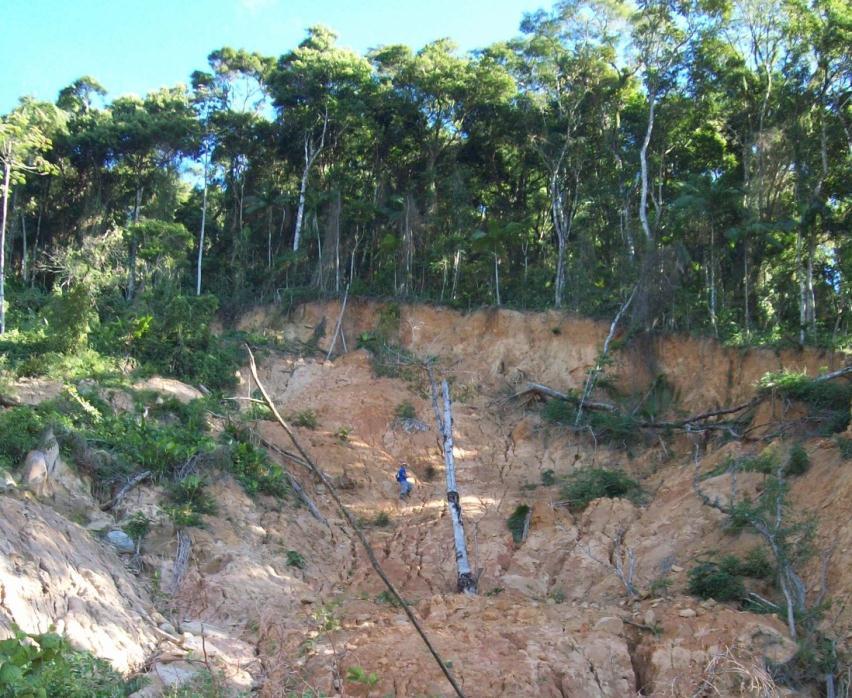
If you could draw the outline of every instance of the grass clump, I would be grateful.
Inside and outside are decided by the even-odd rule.
[[[396,406],[394,413],[397,418],[402,419],[416,419],[416,410],[410,401],[404,401]]]
[[[381,511],[373,518],[372,524],[377,527],[386,527],[390,525],[391,521],[389,514],[385,511]]]
[[[847,460],[852,458],[852,439],[846,438],[838,435],[835,440],[837,446],[843,459]]]
[[[805,473],[810,467],[810,462],[808,454],[802,446],[797,443],[791,448],[785,470],[785,474],[791,476],[799,476]]]
[[[300,569],[305,569],[306,565],[306,561],[302,554],[294,550],[288,550],[286,553],[286,562],[288,566]]]
[[[516,507],[513,513],[507,518],[507,525],[512,535],[513,540],[516,544],[520,544],[523,538],[523,534],[527,516],[530,511],[530,506],[523,504]]]
[[[604,497],[611,498],[625,497],[637,504],[641,499],[642,491],[638,483],[621,471],[598,468],[581,468],[568,475],[561,491],[561,495],[566,501],[570,510],[575,511],[582,511],[593,500]]]
[[[547,469],[541,472],[541,482],[543,486],[551,486],[556,484],[556,477],[555,472],[551,469]]]
[[[306,409],[293,414],[290,417],[290,421],[296,426],[311,429],[316,429],[318,425],[318,420],[316,412],[310,409]]]
[[[177,527],[192,526],[201,526],[203,522],[201,516],[215,513],[217,509],[215,500],[206,491],[206,482],[200,475],[192,474],[173,484],[170,488],[168,495],[171,505],[165,508]]]
[[[368,687],[373,687],[378,684],[379,678],[375,672],[368,672],[359,666],[352,666],[347,669],[346,680],[350,682],[361,684]]]

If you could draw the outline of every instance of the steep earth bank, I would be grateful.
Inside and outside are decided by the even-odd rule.
[[[796,652],[783,623],[772,617],[686,596],[686,573],[696,560],[717,551],[743,553],[758,544],[756,536],[725,534],[721,513],[702,505],[693,490],[695,442],[674,432],[630,452],[545,423],[537,409],[504,398],[531,379],[563,391],[581,386],[609,327],[555,313],[525,314],[500,309],[464,315],[443,309],[402,306],[397,321],[375,304],[355,302],[348,307],[343,329],[350,352],[330,361],[265,352],[259,375],[285,415],[313,409],[318,427],[297,429],[299,438],[334,483],[347,507],[362,520],[383,567],[415,611],[468,696],[694,696],[711,682],[722,695],[752,695],[743,675],[756,672],[766,658],[782,663]],[[40,631],[53,622],[73,640],[127,669],[147,663],[164,682],[183,679],[205,656],[237,690],[253,687],[262,695],[451,695],[449,686],[407,621],[390,600],[321,483],[290,458],[282,460],[327,519],[323,523],[297,502],[248,497],[229,476],[208,472],[219,512],[191,531],[193,557],[178,591],[169,589],[176,537],[157,488],[139,487],[124,501],[115,522],[142,510],[155,523],[143,546],[141,572],[86,531],[112,526],[86,497],[86,482],[26,492],[11,487],[1,496],[0,622]],[[672,413],[701,411],[749,399],[761,374],[785,368],[810,372],[839,366],[843,357],[807,352],[736,351],[699,338],[660,337],[619,350],[607,375],[624,392],[641,392],[662,373],[674,394]],[[468,542],[482,593],[474,598],[455,595],[455,560],[445,498],[443,462],[422,377],[376,378],[367,351],[353,350],[359,336],[384,322],[390,339],[417,356],[439,356],[441,371],[454,379],[456,457]],[[852,472],[832,439],[813,438],[804,443],[813,467],[792,485],[793,507],[818,517],[817,545],[834,550],[827,567],[828,592],[840,610],[852,599],[852,534],[848,522]],[[551,479],[589,465],[621,468],[641,481],[646,499],[638,505],[624,499],[600,499],[578,514],[569,513]],[[304,305],[288,318],[262,308],[243,319],[242,328],[289,341],[308,342],[324,316],[327,329],[318,346],[328,348],[340,307],[333,303]],[[766,443],[723,441],[701,444],[698,471],[711,474],[727,456],[759,452]],[[529,536],[516,544],[505,522],[519,504],[532,507]],[[417,482],[411,500],[400,502],[392,475],[400,461],[407,461]],[[631,553],[639,596],[630,598],[615,573],[616,561]],[[261,420],[255,428],[271,445],[293,450],[281,428]],[[852,627],[847,610],[831,616],[833,636],[846,639]],[[723,495],[731,484],[721,474],[705,479],[705,490]],[[408,402],[425,429],[396,419],[397,409]],[[806,570],[809,590],[819,587],[819,560]],[[242,370],[239,395],[250,396],[256,386]],[[738,484],[743,491],[761,486],[759,479],[746,477]],[[779,417],[783,407],[754,416],[767,422]],[[156,680],[145,695],[156,695],[161,682]]]

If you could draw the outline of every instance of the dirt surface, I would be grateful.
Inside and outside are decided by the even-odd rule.
[[[349,352],[330,361],[265,352],[259,375],[285,416],[309,409],[317,413],[317,429],[297,428],[298,438],[336,487],[348,510],[361,520],[382,567],[412,608],[468,696],[694,696],[706,680],[723,695],[754,695],[741,680],[768,659],[782,663],[796,652],[782,621],[686,595],[686,574],[695,561],[716,551],[743,554],[758,543],[756,536],[725,534],[720,513],[701,504],[693,490],[695,442],[674,433],[629,452],[595,443],[591,437],[544,424],[537,409],[504,401],[529,379],[563,390],[581,385],[609,327],[560,315],[483,311],[468,315],[427,307],[402,307],[396,340],[414,354],[440,356],[440,370],[453,379],[457,476],[472,563],[479,574],[479,596],[458,596],[442,455],[422,377],[376,378],[367,351],[353,349],[358,335],[376,328],[379,306],[352,302],[343,325]],[[268,497],[249,498],[230,477],[211,471],[211,491],[220,509],[192,534],[192,558],[185,580],[174,596],[168,595],[176,533],[159,507],[160,491],[142,487],[128,497],[116,519],[142,510],[155,522],[142,550],[143,573],[126,577],[127,590],[100,598],[119,619],[133,612],[136,630],[135,644],[106,655],[124,667],[136,664],[156,640],[161,666],[199,656],[203,649],[237,689],[253,687],[262,695],[449,696],[453,691],[400,609],[393,604],[323,485],[303,466],[281,459],[327,519],[321,523],[294,497],[283,503]],[[749,399],[761,374],[784,367],[815,371],[835,367],[841,359],[813,352],[734,351],[705,340],[664,336],[617,353],[611,376],[622,391],[642,390],[661,372],[675,389],[675,412],[695,412]],[[792,485],[793,506],[818,518],[817,545],[833,550],[827,568],[828,592],[840,610],[852,599],[852,539],[848,524],[852,471],[831,439],[811,439],[805,444],[813,467]],[[558,477],[588,465],[622,468],[640,481],[646,494],[641,506],[622,499],[600,499],[575,516],[560,501],[559,488],[542,482],[546,470]],[[79,527],[19,493],[4,495],[0,523],[11,532],[27,507],[73,540],[61,550],[30,551],[28,560],[44,555],[75,569],[96,552],[68,560],[74,552],[104,545],[76,532]],[[263,309],[244,319],[243,329],[261,330],[286,341],[308,341],[321,318],[327,318],[326,348],[339,312],[335,304],[309,304],[287,319]],[[709,474],[726,456],[759,452],[764,442],[700,443],[698,471]],[[521,503],[532,507],[528,539],[515,544],[505,521]],[[627,562],[628,549],[635,560],[636,597],[629,596],[614,570],[619,555]],[[400,501],[393,473],[404,460],[416,482],[411,499]],[[255,426],[263,438],[284,450],[294,450],[280,426],[260,421]],[[425,430],[409,430],[394,414],[402,403],[410,403]],[[29,589],[15,608],[43,608],[52,591]],[[848,611],[830,616],[833,635],[844,639],[852,629]],[[123,565],[112,552],[98,552],[100,563],[124,581]],[[705,479],[705,489],[724,498],[731,485],[724,475]],[[820,564],[816,558],[807,570],[808,589],[819,590]],[[17,572],[7,567],[0,570],[1,585],[18,575],[37,580],[39,571]],[[250,395],[256,386],[244,370],[239,395]],[[740,493],[762,487],[758,477],[739,481]],[[91,611],[91,624],[107,624],[102,612]],[[10,538],[11,553],[32,544]],[[44,611],[33,623],[61,615]],[[7,613],[20,624],[25,610]]]

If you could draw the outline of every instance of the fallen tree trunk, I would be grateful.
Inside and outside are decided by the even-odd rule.
[[[458,572],[457,592],[472,595],[477,593],[477,583],[469,563],[460,500],[456,484],[452,426],[453,422],[452,409],[447,380],[442,380],[442,394],[444,406],[444,415],[442,419],[438,403],[437,387],[430,364],[427,369],[431,385],[433,407],[438,428],[443,438],[442,446],[446,468],[447,498],[452,520],[455,551]]]
[[[851,374],[852,374],[852,364],[849,365],[835,371],[820,375],[813,379],[814,382],[822,382],[831,380]]]
[[[337,321],[332,339],[326,356],[326,360],[330,359],[333,353],[337,340],[337,339],[341,332],[343,320],[347,304],[350,286],[347,285],[342,302],[341,310]],[[343,340],[344,351],[346,350],[345,341],[345,337]]]
[[[118,506],[127,495],[133,489],[142,482],[149,478],[152,474],[150,470],[145,470],[135,475],[126,482],[118,491],[112,499],[100,508],[104,511],[108,511]]]
[[[554,389],[539,383],[529,382],[525,390],[515,394],[515,397],[520,397],[526,394],[533,393],[538,395],[562,400],[576,404],[579,404],[580,398],[576,396],[558,391]],[[617,406],[607,403],[588,401],[584,401],[584,408],[592,410],[612,412],[617,412]]]
[[[319,468],[300,444],[292,430],[280,414],[257,374],[257,368],[251,349],[246,345],[249,357],[251,373],[266,403],[281,426],[285,431],[307,466],[323,483],[340,511],[362,545],[373,568],[408,618],[421,638],[459,698],[465,698],[464,694],[450,672],[446,662],[440,656],[406,602],[385,574],[373,550],[360,527],[343,504],[330,480]]]
[[[301,500],[306,506],[315,519],[328,526],[328,522],[294,476],[286,470],[283,470],[285,476],[293,489]],[[258,438],[260,442],[264,447],[277,453],[283,457],[294,461],[308,468],[306,463],[300,458],[294,454],[288,452],[263,438],[258,434]]]
[[[184,529],[180,528],[177,533],[177,549],[173,569],[173,574],[171,586],[173,596],[178,592],[186,572],[189,561],[191,549],[191,539]]]

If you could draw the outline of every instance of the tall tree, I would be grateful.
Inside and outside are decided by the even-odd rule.
[[[5,333],[6,327],[5,311],[6,237],[9,197],[13,184],[24,183],[27,174],[45,174],[51,171],[51,164],[42,156],[51,146],[51,142],[46,133],[51,123],[59,118],[53,105],[39,103],[25,98],[16,109],[0,119],[0,166],[2,166],[2,208],[0,208],[0,334]]]

